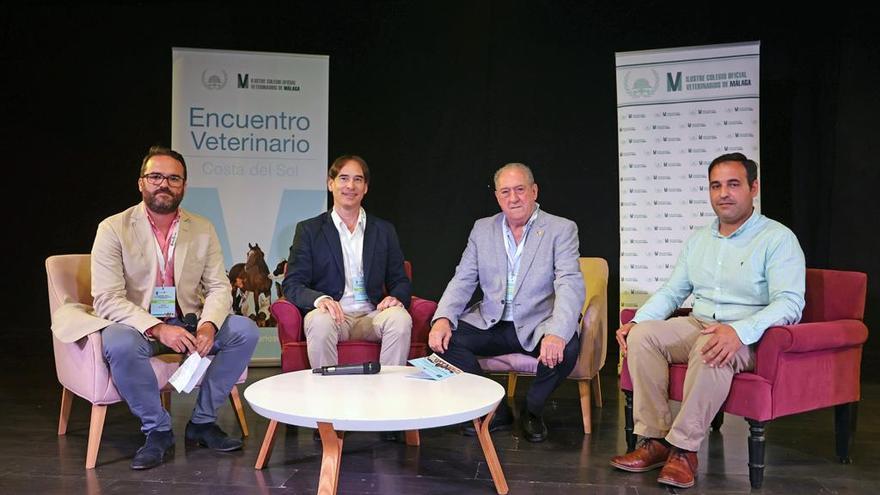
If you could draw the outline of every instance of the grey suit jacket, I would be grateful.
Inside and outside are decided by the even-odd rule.
[[[519,341],[526,350],[533,350],[545,334],[557,335],[567,342],[579,329],[578,321],[585,297],[585,289],[578,262],[579,250],[577,227],[574,222],[539,210],[525,242],[513,298],[515,324]],[[439,303],[433,319],[448,318],[455,329],[461,320],[480,329],[487,329],[500,321],[504,307],[508,262],[503,239],[503,212],[493,216],[480,219],[475,222],[460,262]],[[481,301],[465,309],[479,283],[484,296]]]

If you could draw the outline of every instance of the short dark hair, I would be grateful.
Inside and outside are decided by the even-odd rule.
[[[739,162],[745,168],[749,187],[757,180],[758,172],[758,166],[756,162],[748,158],[742,153],[737,152],[721,155],[714,159],[710,164],[708,168],[708,175],[710,176],[714,167],[719,164],[725,162]]]
[[[338,175],[340,171],[348,161],[355,161],[361,166],[365,182],[369,185],[370,179],[370,172],[366,162],[363,158],[357,155],[342,155],[333,161],[328,171],[328,177],[331,179],[335,179]]]
[[[155,156],[168,156],[178,161],[182,165],[184,173],[184,179],[187,179],[187,167],[184,158],[180,153],[162,145],[154,145],[149,150],[146,156],[144,157],[140,171],[140,176],[144,175],[148,161]]]

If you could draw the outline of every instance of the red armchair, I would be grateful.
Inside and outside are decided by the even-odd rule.
[[[281,346],[281,362],[283,372],[297,371],[311,368],[307,354],[307,348],[302,324],[303,316],[297,307],[287,300],[278,300],[270,306],[270,311],[277,322],[278,335]],[[413,321],[410,350],[408,359],[425,356],[428,350],[427,343],[431,322],[437,307],[436,302],[412,296],[409,312]],[[350,364],[379,360],[380,344],[361,340],[351,340],[337,344],[339,364]],[[405,270],[408,277],[412,280],[412,269],[409,261],[405,261]]]
[[[736,374],[728,397],[711,427],[719,429],[724,412],[744,417],[750,426],[749,449],[750,482],[753,488],[760,488],[763,483],[765,427],[769,421],[787,415],[835,406],[836,453],[841,463],[850,463],[849,451],[855,429],[858,402],[860,398],[860,365],[863,345],[869,332],[863,321],[867,280],[865,273],[814,269],[806,271],[806,304],[800,324],[768,328],[757,345],[755,371]],[[633,432],[632,385],[625,359],[620,376],[621,388],[625,395],[625,431],[628,451],[634,450],[636,438]],[[669,370],[669,399],[681,401],[687,364],[671,364]],[[628,309],[621,312],[621,323],[628,323],[636,312]]]

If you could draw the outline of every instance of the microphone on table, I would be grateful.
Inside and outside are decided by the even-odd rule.
[[[364,362],[366,363],[344,365],[326,366],[312,369],[313,374],[330,375],[346,375],[375,374],[379,373],[381,366],[379,362]]]

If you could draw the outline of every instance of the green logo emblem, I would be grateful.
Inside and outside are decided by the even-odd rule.
[[[624,78],[624,89],[631,97],[635,98],[648,97],[653,96],[657,89],[659,84],[659,76],[655,70],[651,69],[649,70],[636,70],[628,71]]]

